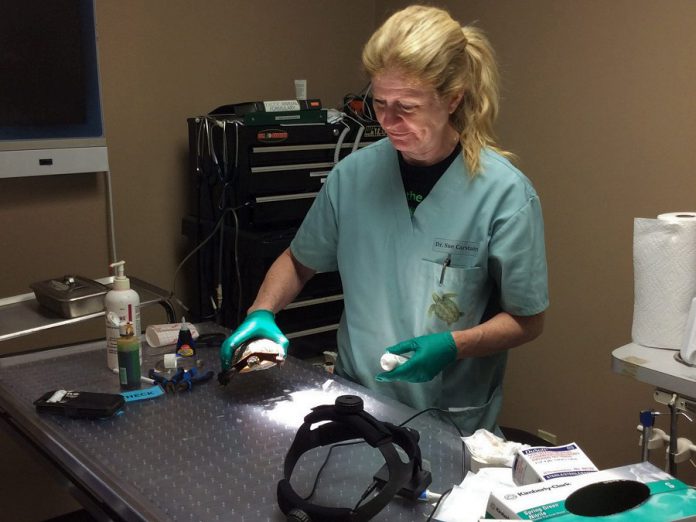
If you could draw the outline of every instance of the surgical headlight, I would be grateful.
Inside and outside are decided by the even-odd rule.
[[[380,421],[365,411],[362,398],[352,395],[342,395],[337,398],[334,405],[322,405],[314,407],[298,430],[284,461],[284,478],[279,481],[277,488],[278,505],[289,520],[300,520],[352,522],[369,520],[385,507],[395,495],[411,484],[416,484],[419,491],[414,491],[414,498],[430,484],[431,478],[429,472],[423,470],[420,449],[418,445],[419,435],[416,430]],[[363,438],[367,444],[380,451],[385,460],[389,478],[383,483],[380,492],[357,508],[330,507],[311,503],[298,495],[291,486],[290,481],[293,470],[301,455],[314,448],[348,440]],[[397,448],[401,449],[408,461],[404,462],[399,455]],[[328,421],[312,429],[313,424]]]

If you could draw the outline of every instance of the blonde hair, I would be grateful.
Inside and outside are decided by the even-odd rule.
[[[440,97],[462,95],[462,100],[450,117],[450,123],[459,133],[465,161],[472,176],[481,171],[480,158],[482,149],[488,147],[509,158],[515,156],[496,145],[493,125],[499,111],[498,70],[494,51],[482,30],[471,26],[462,27],[444,10],[433,7],[415,5],[396,12],[373,34],[363,49],[362,58],[363,66],[370,78],[386,69],[397,69],[407,75],[433,86]]]

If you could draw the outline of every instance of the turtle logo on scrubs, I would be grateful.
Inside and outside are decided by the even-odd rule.
[[[448,326],[454,323],[463,315],[460,311],[456,303],[451,299],[458,294],[450,293],[439,294],[435,291],[432,295],[433,302],[428,309],[428,316],[432,316],[433,313],[441,320],[447,323]]]

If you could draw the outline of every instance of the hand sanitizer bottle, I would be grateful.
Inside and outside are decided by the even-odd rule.
[[[124,323],[132,323],[134,335],[140,336],[141,332],[140,311],[140,299],[138,293],[130,287],[130,281],[125,275],[125,261],[120,261],[110,265],[116,272],[112,288],[104,297],[105,311],[107,362],[109,368],[113,370],[118,368],[117,342],[120,337],[119,324]],[[108,319],[111,314],[119,319],[118,324],[114,324],[115,321]],[[142,356],[140,352],[138,360],[142,361]]]

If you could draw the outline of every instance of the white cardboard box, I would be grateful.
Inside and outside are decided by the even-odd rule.
[[[534,447],[518,450],[513,466],[513,479],[516,485],[525,485],[557,478],[574,476],[580,474],[598,471],[593,463],[575,442],[561,446],[551,447]]]

